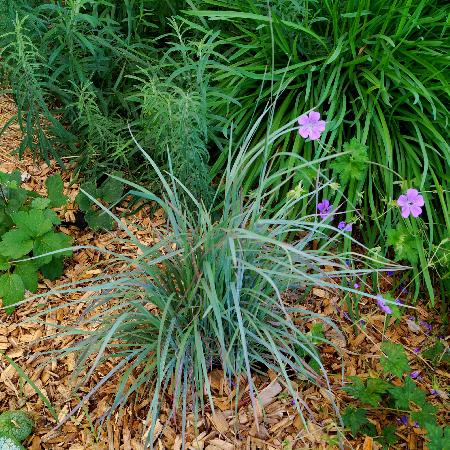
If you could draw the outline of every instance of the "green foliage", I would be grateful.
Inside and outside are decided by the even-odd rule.
[[[381,349],[384,354],[380,360],[381,365],[383,368],[384,373],[389,373],[397,377],[402,378],[403,374],[410,371],[410,366],[402,345],[393,343],[388,341],[386,341],[381,344]]]
[[[424,358],[430,360],[434,366],[438,366],[442,363],[446,364],[450,364],[450,352],[448,348],[444,345],[442,341],[438,339],[433,345],[425,350],[422,355]]]
[[[8,436],[17,440],[21,442],[25,440],[29,437],[33,430],[34,426],[34,422],[28,414],[22,411],[6,411],[0,415],[0,436]],[[3,447],[0,447],[3,450]]]
[[[365,384],[360,378],[352,376],[353,377],[349,377],[352,383],[343,387],[343,390],[363,403],[368,404],[375,407],[379,405],[382,398],[382,395],[386,393],[389,386],[388,383],[378,378],[368,378]]]
[[[417,264],[419,257],[417,250],[416,239],[405,226],[400,225],[395,229],[387,229],[387,245],[393,246],[395,253],[395,260],[398,261],[405,260],[413,264]]]
[[[47,206],[51,208],[58,208],[66,204],[68,199],[63,193],[64,189],[64,185],[61,177],[57,174],[48,177],[45,182],[45,185],[47,189],[47,195],[50,202]]]
[[[429,450],[450,450],[450,427],[448,426],[442,428],[436,425],[432,424],[427,424],[426,427],[428,433],[427,437],[429,441],[427,445]]]
[[[436,419],[437,408],[426,401],[426,392],[418,387],[411,377],[406,377],[400,386],[377,378],[367,380],[367,387],[359,377],[350,377],[351,384],[346,385],[342,389],[363,403],[373,406],[376,410],[371,412],[377,414],[376,408],[382,406],[381,401],[383,395],[383,405],[387,404],[391,408],[397,409],[399,414],[408,412],[412,422],[417,422],[421,428],[425,428],[428,432],[427,439],[430,440],[429,448],[447,448],[438,446],[447,443],[446,439],[449,432],[449,427],[438,427]],[[352,406],[345,409],[342,416],[345,427],[349,428],[353,436],[360,434],[374,436],[376,441],[383,445],[385,449],[396,444],[397,440],[395,427],[391,426],[384,427],[381,436],[376,436],[376,431],[368,425],[368,417],[369,411],[363,408],[356,408]],[[409,365],[404,360],[405,353],[402,346],[390,345],[382,345],[382,351],[386,353],[391,360],[391,363],[385,362],[386,368],[385,372],[396,375],[401,378],[404,371],[409,370]]]
[[[209,173],[207,164],[209,157],[207,148],[208,136],[207,116],[203,110],[205,104],[199,93],[194,90],[187,91],[176,86],[171,83],[164,83],[153,78],[149,80],[141,80],[140,95],[139,99],[142,109],[142,121],[146,123],[147,131],[152,140],[146,145],[156,160],[166,160],[169,152],[172,163],[171,169],[180,181],[193,193],[200,193],[204,201],[209,202],[211,195],[209,187]]]
[[[190,56],[184,51],[184,69],[176,82],[167,79],[171,71],[178,70],[177,63],[167,65],[161,61],[159,49],[167,38],[164,31],[170,21],[168,14],[175,14],[186,5],[186,1],[140,0],[119,3],[94,0],[80,0],[44,2],[33,2],[6,0],[8,4],[6,22],[16,26],[0,28],[1,41],[6,44],[1,47],[0,69],[7,79],[19,109],[17,116],[11,120],[18,123],[23,134],[23,140],[18,150],[21,156],[27,147],[47,161],[53,156],[63,166],[61,156],[76,156],[78,173],[94,177],[115,169],[126,170],[138,179],[152,181],[154,177],[140,152],[137,152],[129,132],[129,126],[152,154],[159,165],[167,168],[167,150],[172,154],[174,174],[199,196],[209,196],[208,150],[206,146],[209,139],[207,121],[208,109],[205,96],[208,81],[199,74],[206,62],[205,58],[197,59],[202,50],[195,49]],[[93,219],[100,228],[105,224],[97,218]]]
[[[426,426],[428,424],[436,424],[436,419],[435,415],[437,411],[436,407],[435,407],[429,403],[424,402],[421,406],[420,410],[416,410],[411,413],[411,419],[416,422],[422,427]]]
[[[314,323],[309,333],[308,334],[310,335],[313,342],[318,345],[322,342],[326,341],[326,338],[324,333],[323,324],[319,322],[318,323]]]
[[[399,409],[403,409],[407,410],[411,407],[410,402],[418,406],[423,406],[426,401],[426,396],[425,392],[418,388],[414,382],[410,377],[406,377],[404,383],[400,386],[394,386],[388,389],[395,403],[395,407]]]
[[[361,147],[352,158],[343,154],[335,163],[321,166],[322,173],[330,177],[339,175],[338,170],[343,169],[343,185],[334,204],[342,204],[341,211],[354,210],[356,206],[364,219],[361,231],[366,245],[371,248],[380,245],[385,254],[389,247],[384,240],[387,230],[396,230],[403,222],[392,203],[409,187],[416,187],[424,195],[423,229],[412,252],[407,252],[408,260],[418,260],[411,254],[421,251],[424,257],[416,267],[415,278],[427,280],[428,293],[433,298],[433,284],[430,280],[427,267],[433,260],[433,245],[437,245],[450,235],[450,147],[447,139],[449,110],[448,67],[449,40],[444,38],[447,29],[450,5],[435,1],[412,0],[404,4],[380,0],[308,2],[278,0],[273,2],[237,0],[199,0],[184,20],[198,41],[199,30],[206,37],[214,30],[220,30],[215,51],[226,57],[226,62],[215,58],[211,65],[211,85],[222,93],[223,101],[209,100],[217,116],[227,118],[232,125],[225,130],[237,140],[244,136],[254,115],[275,101],[275,118],[264,123],[270,131],[285,123],[296,125],[295,119],[312,108],[320,112],[328,124],[320,145],[312,144],[295,135],[284,136],[273,149],[271,155],[279,154],[272,166],[274,171],[292,166],[295,157],[282,154],[287,150],[310,160],[329,154],[333,150],[340,152],[357,143],[367,148],[367,162]],[[249,173],[244,189],[257,185],[261,163],[255,162],[255,169]],[[295,174],[280,192],[280,198],[297,185],[300,175]],[[214,165],[215,173],[221,173],[226,162],[225,154]],[[256,141],[265,139],[265,129],[252,137]],[[323,193],[328,199],[333,193],[329,186]],[[355,169],[353,182],[347,182]]]
[[[352,406],[348,406],[342,413],[342,417],[345,427],[350,428],[352,434],[355,436],[361,431],[364,433],[367,433],[366,428],[367,426],[372,425],[368,420],[366,415],[367,411],[362,408],[356,408]]]
[[[428,266],[443,272],[441,284],[449,292],[448,267],[442,244],[450,235],[450,195],[448,127],[448,63],[449,41],[444,39],[450,7],[435,1],[413,0],[402,6],[380,0],[312,2],[294,1],[201,0],[108,2],[96,0],[33,2],[22,0],[3,0],[0,71],[5,75],[18,106],[16,120],[24,134],[20,155],[28,148],[48,159],[53,156],[62,164],[61,155],[75,156],[79,173],[96,176],[117,169],[158,187],[155,175],[130,138],[129,127],[161,168],[171,172],[207,204],[212,200],[211,182],[224,172],[228,155],[227,138],[241,143],[247,137],[254,143],[262,142],[270,132],[287,123],[294,124],[298,115],[313,108],[322,113],[328,124],[320,146],[306,142],[295,132],[281,136],[271,150],[273,173],[294,166],[299,156],[311,161],[332,154],[340,155],[334,164],[320,164],[320,173],[329,178],[338,177],[343,186],[332,191],[334,183],[324,187],[323,196],[335,196],[334,203],[347,212],[345,220],[354,224],[352,214],[365,219],[359,230],[369,248],[380,245],[385,254],[393,244],[397,260],[406,260],[414,265],[417,298],[422,277],[433,303],[434,289]],[[426,198],[420,233],[408,229],[407,235],[393,202],[407,187],[416,186]],[[308,168],[300,173],[291,173],[269,207],[278,209],[286,195],[303,181],[305,190],[316,188]],[[245,195],[258,185],[262,163],[257,160],[242,184]],[[264,119],[253,135],[248,135],[252,120],[270,105],[277,112],[270,120]],[[109,226],[109,219],[95,217],[96,227]],[[306,198],[291,210],[294,217],[308,202]],[[343,250],[349,250],[350,241],[346,238]],[[309,213],[315,209],[310,201]]]
[[[48,107],[50,93],[49,86],[51,82],[48,76],[48,68],[40,53],[27,28],[27,17],[22,18],[14,12],[15,16],[14,30],[1,37],[6,43],[0,50],[2,71],[6,74],[17,104],[18,111],[16,115],[7,125],[14,121],[18,123],[23,134],[23,138],[18,150],[21,157],[26,149],[30,149],[34,155],[38,154],[48,161],[50,157],[54,157],[62,164],[59,154],[56,150],[55,136],[64,141],[68,147],[73,147],[75,138],[55,117]],[[36,25],[41,23],[35,22]]]
[[[12,314],[15,304],[23,300],[26,290],[35,293],[38,287],[38,273],[52,280],[62,275],[64,257],[72,255],[70,250],[60,251],[64,249],[70,247],[72,242],[71,238],[63,233],[54,231],[54,227],[60,223],[56,213],[48,207],[57,205],[62,206],[66,199],[62,193],[63,184],[60,175],[50,176],[46,183],[49,193],[49,197],[45,198],[20,187],[20,172],[16,171],[10,174],[0,172],[0,215],[1,219],[0,232],[0,297],[7,312]]]
[[[383,448],[387,448],[387,449],[394,445],[398,442],[398,438],[395,433],[396,432],[396,428],[392,425],[388,425],[382,429],[382,436],[376,440],[383,445]]]
[[[75,200],[79,207],[85,214],[85,219],[89,226],[94,230],[104,229],[111,230],[114,224],[114,219],[103,210],[97,203],[100,203],[107,207],[110,203],[113,206],[122,200],[124,189],[124,184],[115,177],[120,176],[120,173],[115,173],[97,186],[97,182],[93,181],[89,181],[81,185],[80,190]]]
[[[368,157],[367,152],[367,147],[359,142],[355,137],[348,142],[343,145],[343,151],[348,153],[338,158],[333,162],[330,165],[335,171],[340,180],[343,184],[347,184],[352,180],[357,181],[362,180],[367,170]]]

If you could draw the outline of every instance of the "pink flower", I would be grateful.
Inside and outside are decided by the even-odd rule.
[[[298,118],[299,128],[299,134],[304,138],[309,138],[311,141],[319,139],[321,134],[325,129],[326,122],[324,120],[320,120],[320,112],[312,111],[308,114],[303,114]]]
[[[398,198],[397,203],[401,208],[401,214],[403,218],[407,218],[411,213],[414,218],[419,216],[422,212],[422,206],[424,206],[424,200],[422,195],[415,189],[408,189],[405,195],[400,195],[399,200]]]

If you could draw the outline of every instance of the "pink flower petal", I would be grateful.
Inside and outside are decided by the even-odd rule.
[[[411,213],[416,219],[422,212],[422,208],[416,205],[412,205],[410,208]]]
[[[315,129],[320,132],[322,132],[324,131],[326,126],[326,122],[324,120],[319,120],[315,126]]]
[[[415,202],[414,202],[416,206],[424,206],[424,200],[422,195],[418,195],[418,196]]]
[[[311,111],[309,114],[309,118],[311,122],[318,122],[320,119],[320,113],[319,113],[315,111]]]
[[[409,217],[410,213],[411,213],[411,209],[409,205],[407,205],[402,207],[402,211],[401,214],[403,218],[405,218]]]
[[[307,126],[303,127],[300,127],[299,129],[299,133],[302,138],[307,138],[309,136],[310,132],[310,131],[309,127],[305,127]]]
[[[309,136],[311,141],[318,140],[320,137],[320,131],[315,130],[317,129],[312,129]]]
[[[305,125],[309,123],[309,118],[307,114],[303,114],[298,118],[298,122],[300,126]]]
[[[412,189],[408,189],[406,194],[407,200],[411,202],[415,202],[419,194],[417,190],[410,188]]]
[[[397,200],[397,204],[401,207],[408,205],[408,200],[406,196],[407,195],[400,195],[399,199]]]

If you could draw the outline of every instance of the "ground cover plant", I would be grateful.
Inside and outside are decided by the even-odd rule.
[[[43,197],[32,191],[27,190],[21,187],[21,174],[18,170],[10,174],[0,172],[0,296],[3,306],[9,314],[14,311],[14,305],[24,299],[26,289],[34,294],[38,288],[38,280],[39,272],[43,277],[53,280],[61,276],[63,272],[64,257],[71,255],[71,250],[64,250],[72,245],[72,238],[63,233],[55,231],[55,227],[61,223],[57,215],[51,208],[61,207],[67,202],[67,198],[63,195],[63,183],[59,175],[53,175],[46,180],[46,185],[48,192],[48,198]]]
[[[427,430],[428,446],[429,450],[445,449],[448,445],[450,434],[450,426],[439,427],[435,415],[437,411],[435,407],[427,401],[427,396],[436,394],[435,389],[428,393],[417,387],[414,380],[420,377],[419,371],[411,371],[403,346],[389,342],[383,342],[381,346],[382,356],[381,363],[385,377],[390,375],[391,381],[376,377],[370,377],[364,381],[357,377],[350,377],[351,382],[342,389],[359,400],[362,404],[376,409],[381,407],[381,402],[387,402],[388,407],[397,413],[396,421],[405,424],[409,422],[414,423],[414,427]],[[357,408],[350,406],[343,411],[344,424],[349,427],[353,435],[360,433],[371,436],[377,436],[377,431],[373,424],[367,419],[368,410],[364,408]],[[391,425],[383,429],[382,435],[376,438],[385,448],[389,448],[398,442],[395,425]],[[399,379],[401,384],[392,382]]]

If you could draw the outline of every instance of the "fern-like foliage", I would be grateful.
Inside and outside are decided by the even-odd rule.
[[[56,149],[56,143],[54,139],[57,136],[69,146],[74,142],[74,136],[64,128],[48,108],[47,102],[49,98],[48,84],[49,80],[48,67],[43,57],[29,35],[27,15],[21,19],[17,13],[13,31],[2,36],[6,42],[5,46],[0,52],[4,71],[8,74],[10,84],[18,109],[17,114],[8,122],[7,127],[13,120],[17,121],[23,134],[23,139],[18,149],[20,157],[28,147],[34,155],[40,154],[47,162],[51,156],[60,161],[60,156]]]
[[[154,78],[143,82],[141,89],[142,121],[145,125],[146,142],[148,147],[157,160],[164,161],[169,151],[174,173],[181,182],[193,192],[198,193],[207,201],[210,197],[208,162],[208,152],[206,146],[208,135],[207,118],[202,110],[200,94],[194,90],[186,91],[173,84]]]

